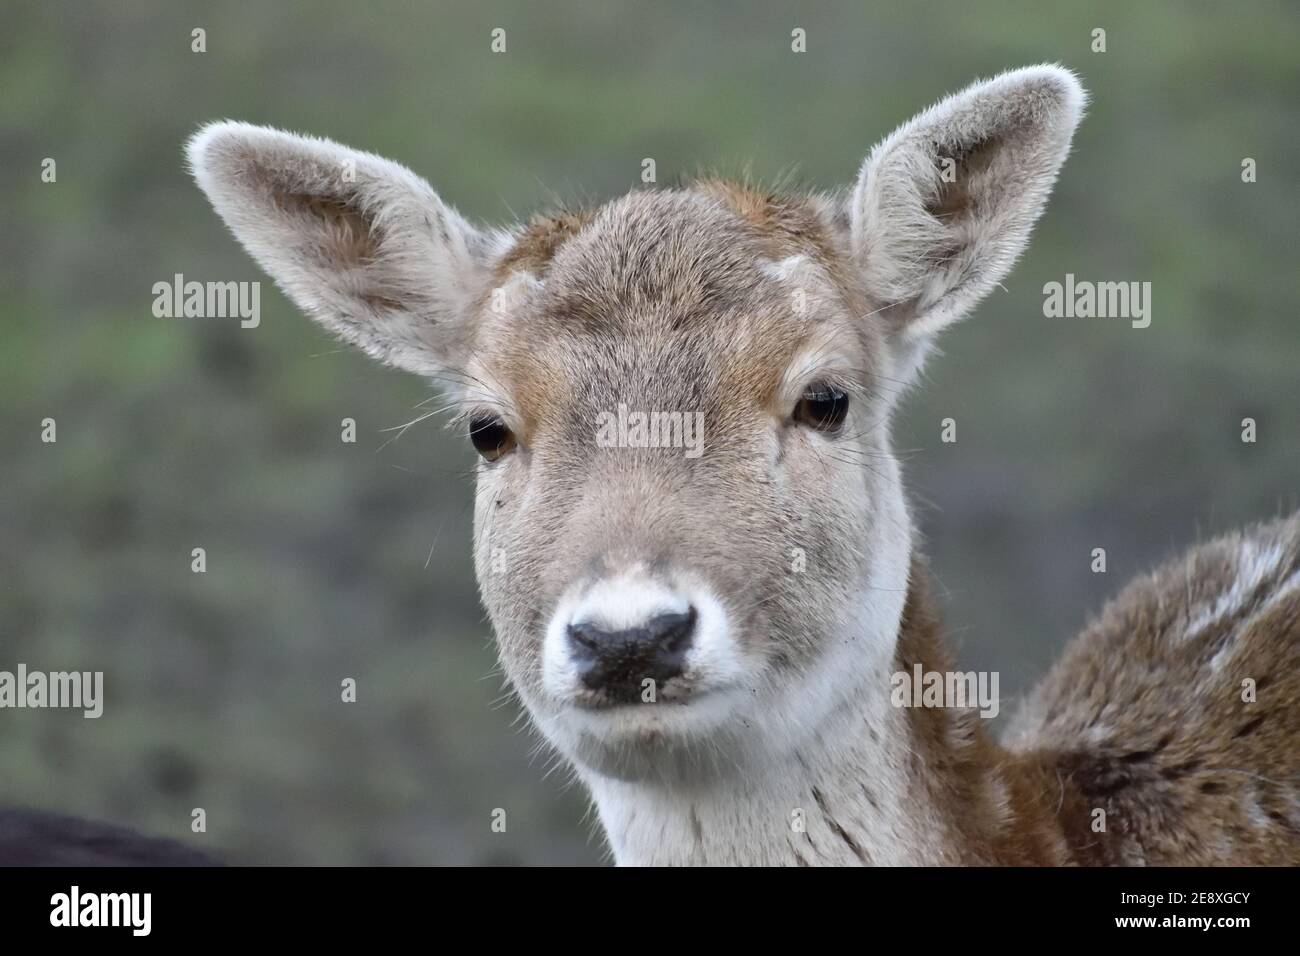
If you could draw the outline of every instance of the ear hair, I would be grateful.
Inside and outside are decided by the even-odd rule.
[[[347,341],[388,364],[426,375],[461,366],[471,346],[473,306],[487,289],[491,263],[502,237],[477,231],[438,197],[424,180],[396,163],[325,140],[237,122],[220,122],[205,126],[188,141],[186,153],[195,180],[239,241],[304,312]]]
[[[849,208],[851,248],[869,292],[886,315],[898,341],[914,345],[968,312],[1011,270],[1044,206],[1085,106],[1086,94],[1074,75],[1060,66],[1042,65],[1008,72],[944,99],[891,134],[873,149],[863,166]]]

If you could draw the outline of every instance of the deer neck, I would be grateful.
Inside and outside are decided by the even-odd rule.
[[[628,781],[585,775],[617,862],[623,865],[914,865],[1062,863],[1069,852],[1055,819],[1058,782],[991,743],[976,710],[945,707],[896,707],[890,697],[891,677],[898,673],[953,670],[928,599],[925,569],[913,560],[904,604],[896,625],[892,652],[859,667],[850,686],[812,731],[781,757],[741,763],[735,771],[713,776],[704,783]]]

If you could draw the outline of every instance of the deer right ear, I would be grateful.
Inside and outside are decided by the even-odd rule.
[[[187,144],[187,158],[196,181],[233,234],[300,309],[346,341],[393,366],[429,376],[462,366],[471,348],[473,305],[487,290],[494,237],[477,231],[441,200],[424,180],[396,163],[328,141],[235,122],[222,122],[203,127]]]
[[[933,333],[967,313],[1011,270],[1044,206],[1083,112],[1086,96],[1075,75],[1060,67],[1045,65],[1012,71],[948,97],[897,130],[874,148],[864,165],[850,202],[851,246],[871,296],[876,299],[899,345],[917,353]]]

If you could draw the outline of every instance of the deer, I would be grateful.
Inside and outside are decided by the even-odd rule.
[[[1300,864],[1300,513],[1207,541],[1126,586],[1072,642],[997,740],[970,706],[899,706],[895,675],[952,670],[889,423],[943,329],[965,316],[1008,275],[1045,207],[1088,99],[1074,72],[1046,63],[1005,72],[944,98],[877,143],[849,189],[805,192],[705,174],[586,206],[556,208],[503,227],[471,224],[407,167],[332,141],[229,120],[202,126],[186,144],[187,167],[227,228],[303,313],[377,360],[434,382],[477,453],[472,557],[504,677],[538,733],[587,789],[617,865],[1120,865]],[[696,454],[686,454],[680,422],[703,424]]]

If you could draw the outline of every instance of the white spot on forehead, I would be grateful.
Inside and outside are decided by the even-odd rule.
[[[508,314],[516,311],[540,293],[544,288],[543,282],[531,272],[523,270],[515,270],[509,276],[506,281],[492,291],[489,308],[499,313]]]
[[[805,255],[793,255],[784,259],[777,261],[766,259],[760,260],[758,264],[759,271],[766,277],[774,281],[789,281],[812,264]]]
[[[834,288],[834,282],[824,267],[815,259],[803,253],[792,255],[780,260],[758,259],[757,269],[764,278],[793,288],[798,287],[818,296],[829,294]]]

